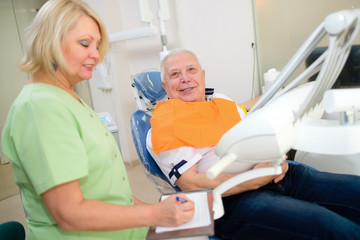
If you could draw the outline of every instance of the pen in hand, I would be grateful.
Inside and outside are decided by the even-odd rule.
[[[187,201],[187,200],[178,196],[176,196],[176,201],[177,201],[181,203],[186,203]]]

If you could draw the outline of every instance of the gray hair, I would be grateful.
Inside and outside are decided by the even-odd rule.
[[[172,56],[177,55],[184,53],[186,53],[190,54],[195,57],[198,62],[200,63],[198,58],[197,58],[196,54],[189,50],[184,49],[180,48],[175,48],[175,49],[168,51],[164,57],[162,59],[160,64],[161,78],[161,82],[165,82],[164,75],[164,65],[167,59]]]

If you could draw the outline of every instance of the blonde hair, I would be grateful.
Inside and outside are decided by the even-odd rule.
[[[24,56],[20,63],[21,70],[30,73],[31,75],[38,72],[50,73],[55,71],[54,63],[65,72],[68,72],[68,67],[62,52],[62,42],[65,38],[67,34],[72,28],[81,16],[86,15],[92,18],[98,25],[101,37],[101,41],[99,48],[100,61],[102,61],[108,51],[109,45],[109,41],[107,32],[104,23],[95,11],[91,9],[88,5],[80,0],[48,0],[42,7],[35,17],[32,23],[27,29],[27,38]]]

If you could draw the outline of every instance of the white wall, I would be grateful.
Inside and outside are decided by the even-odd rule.
[[[252,73],[253,64],[251,43],[253,39],[250,4],[248,0],[225,0],[221,1],[215,0],[169,0],[169,5],[171,13],[171,19],[166,22],[166,27],[168,43],[168,49],[179,47],[186,48],[195,52],[198,56],[206,72],[207,87],[213,87],[218,91],[225,93],[231,97],[234,101],[241,102],[250,99],[251,95]],[[130,70],[133,75],[148,68],[154,68],[159,67],[159,53],[161,49],[160,35],[153,37],[127,41],[126,44],[130,60]],[[138,1],[125,0],[121,0],[124,31],[131,29],[147,25],[139,21]],[[157,0],[148,0],[151,6],[154,14],[157,14]],[[154,24],[159,24],[155,15]]]
[[[112,86],[112,91],[104,91],[98,88],[97,88],[95,79],[89,80],[90,89],[94,110],[98,112],[109,112],[118,127],[118,130],[122,155],[125,162],[132,162],[138,159],[132,141],[130,127],[130,116],[136,107],[131,87],[130,86],[130,79],[129,60],[125,44],[125,42],[120,42],[110,46],[109,56],[111,60],[111,74],[107,80],[111,82]],[[120,10],[121,6],[120,1],[116,0],[96,1],[98,0],[86,0],[101,16],[107,26],[109,32],[117,32],[123,30]]]
[[[180,46],[186,48],[193,50],[198,56],[206,72],[206,81],[208,87],[215,87],[216,91],[224,93],[231,97],[235,102],[241,102],[251,98],[252,74],[253,64],[251,43],[253,42],[252,37],[252,27],[250,23],[251,11],[250,6],[246,0],[200,0],[195,1],[189,0],[174,1],[177,12],[178,31]]]
[[[250,99],[252,94],[253,68],[253,50],[251,46],[253,39],[250,4],[249,0],[169,0],[171,19],[165,23],[169,49],[181,47],[194,51],[198,56],[206,72],[207,87],[213,87],[218,91],[226,94],[238,103]],[[106,111],[110,113],[118,125],[121,150],[125,162],[132,162],[138,159],[132,140],[129,121],[132,113],[137,109],[130,84],[132,75],[150,68],[159,68],[161,46],[160,35],[150,37],[120,42],[111,44],[110,54],[113,74],[109,77],[113,86],[112,90],[107,92],[97,89],[94,79],[90,80],[90,86],[94,108],[97,112]],[[107,25],[109,33],[134,29],[148,25],[140,21],[140,16],[138,8],[138,1],[130,0],[86,0],[102,17]],[[148,0],[154,15],[153,25],[159,26],[157,17],[158,5],[158,0]]]
[[[11,105],[28,79],[27,73],[21,72],[18,66],[23,54],[22,49],[23,37],[24,29],[34,17],[36,13],[35,9],[43,5],[44,0],[23,1],[19,0],[0,0],[0,30],[1,34],[0,41],[0,52],[1,54],[0,61],[0,133],[1,133],[6,120],[7,115]],[[6,163],[9,161],[0,149],[0,163]]]

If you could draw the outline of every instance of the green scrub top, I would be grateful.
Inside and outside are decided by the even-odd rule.
[[[82,105],[69,94],[61,89],[51,85],[42,83],[32,83],[24,86],[21,92],[14,102],[10,110],[3,130],[1,144],[3,152],[8,156],[14,173],[15,182],[19,186],[23,203],[27,216],[28,240],[72,240],[141,239],[146,239],[148,227],[105,232],[85,231],[65,231],[61,230],[49,213],[40,195],[54,186],[74,180],[79,179],[84,198],[122,205],[133,205],[133,199],[125,167],[116,142],[112,135],[96,113],[81,100]]]

